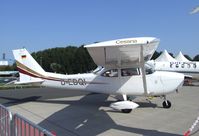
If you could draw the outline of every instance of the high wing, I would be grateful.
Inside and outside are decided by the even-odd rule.
[[[147,95],[148,93],[147,89],[146,76],[144,63],[150,59],[158,46],[159,42],[159,39],[152,37],[137,37],[139,38],[135,38],[121,39],[103,42],[93,44],[84,46],[85,47],[86,47],[89,53],[93,59],[95,63],[99,66],[102,66],[108,68],[116,68],[135,67],[139,67],[141,68],[143,84],[145,94]]]
[[[128,67],[136,66],[143,67],[141,66],[144,62],[149,60],[152,56],[158,46],[159,42],[159,39],[152,37],[140,37],[136,38],[132,38],[122,39],[107,41],[83,46],[86,47],[89,53],[93,59],[96,64],[100,66],[107,67],[105,68]]]

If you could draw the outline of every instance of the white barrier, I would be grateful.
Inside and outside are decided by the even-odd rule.
[[[187,132],[184,133],[184,136],[190,136],[191,134],[191,133],[196,126],[199,122],[199,115],[197,118]]]
[[[7,108],[2,105],[0,105],[0,136],[11,136],[11,125],[12,115],[11,113]]]
[[[0,136],[56,136],[45,129],[37,125],[21,116],[22,115],[16,114],[12,114],[5,106],[1,105],[0,106]]]
[[[33,123],[21,116],[22,115],[15,114],[13,118],[15,131],[15,136],[55,136],[46,130]]]

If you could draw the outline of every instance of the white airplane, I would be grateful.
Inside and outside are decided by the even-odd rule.
[[[20,73],[20,80],[15,84],[25,84],[30,83],[34,85],[39,85],[49,87],[60,88],[68,90],[80,90],[92,92],[119,95],[123,95],[123,100],[118,102],[113,103],[109,106],[117,110],[120,110],[125,113],[127,113],[140,106],[132,101],[128,100],[128,96],[163,96],[164,100],[163,105],[164,108],[171,108],[171,102],[166,99],[166,95],[173,92],[182,86],[184,79],[184,75],[179,73],[169,72],[164,72],[158,71],[154,72],[144,68],[145,62],[149,60],[153,54],[159,44],[159,40],[155,38],[151,37],[138,37],[138,38],[116,39],[118,40],[107,41],[93,44],[85,46],[96,64],[99,66],[96,70],[91,73],[83,74],[79,74],[67,75],[52,73],[44,71],[40,65],[36,62],[26,49],[21,49],[13,50],[14,57],[16,60],[17,67]]]
[[[181,52],[174,58],[170,56],[166,50],[164,50],[164,51],[157,59],[146,62],[146,65],[150,67],[154,70],[157,71],[166,71],[182,73],[185,75],[185,83],[192,83],[194,81],[198,82],[199,78],[199,62],[195,61],[190,61],[186,58],[184,56]]]
[[[153,60],[151,60],[146,63],[147,64],[151,67],[152,67],[153,70],[158,71],[166,71],[182,73],[185,75],[185,78],[195,79],[198,80],[199,78],[199,62],[190,61],[185,62],[179,61],[163,61],[157,62]]]

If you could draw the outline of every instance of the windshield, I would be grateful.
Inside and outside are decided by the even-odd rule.
[[[102,71],[103,67],[102,66],[98,66],[93,72],[95,74],[100,73],[98,72]]]
[[[107,77],[118,77],[118,69],[112,69],[105,71],[102,75],[102,76]]]
[[[147,63],[145,65],[145,69],[146,75],[149,74],[155,73],[154,72],[154,67],[151,65]]]

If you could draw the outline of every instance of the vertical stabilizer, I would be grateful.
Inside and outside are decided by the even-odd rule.
[[[13,50],[13,54],[16,61],[17,67],[20,73],[20,79],[19,83],[25,83],[40,82],[44,80],[40,79],[44,76],[45,76],[45,71],[43,69],[35,60],[26,49],[16,49],[18,50]]]

